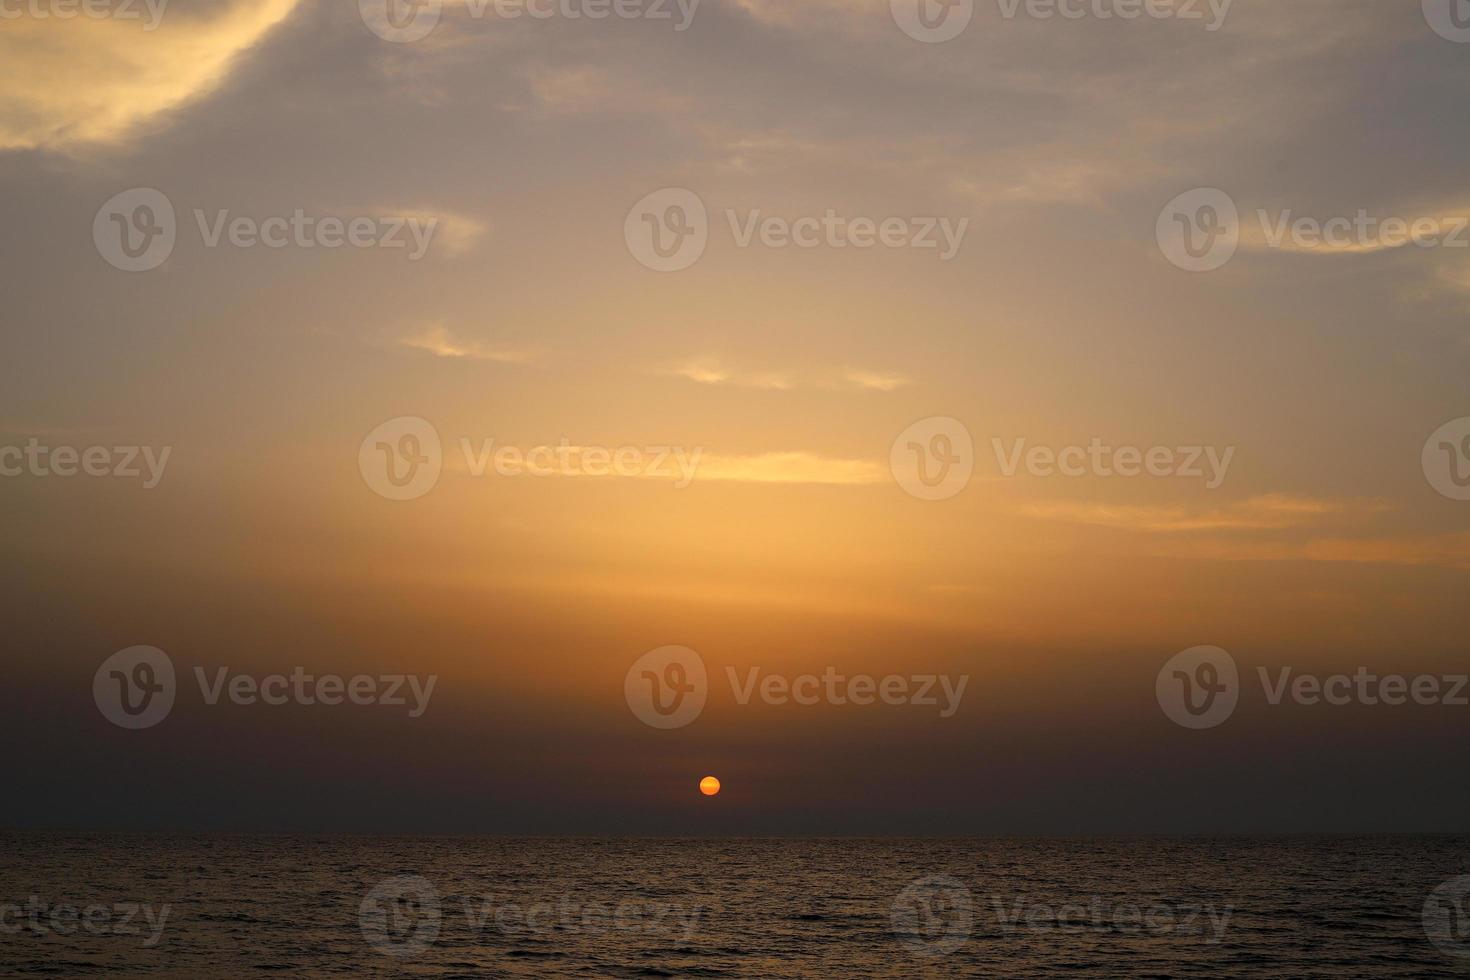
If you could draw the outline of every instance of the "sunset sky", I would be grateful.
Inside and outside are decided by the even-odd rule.
[[[1216,731],[1183,731],[1158,710],[1154,675],[1175,652],[1206,643],[1227,649],[1245,670],[1464,672],[1470,624],[1470,504],[1435,491],[1420,460],[1431,432],[1470,413],[1470,248],[1270,248],[1255,214],[1470,216],[1465,174],[1470,47],[1438,35],[1412,0],[1236,0],[1217,31],[1185,19],[1013,19],[981,0],[965,33],[940,45],[905,37],[884,0],[703,0],[684,31],[672,20],[477,17],[453,2],[428,38],[399,44],[373,34],[355,1],[172,0],[154,31],[128,20],[0,20],[1,445],[173,447],[162,479],[0,478],[9,682],[0,689],[10,822],[25,827],[733,834],[1451,829],[1470,803],[1460,766],[1470,707],[1266,707],[1258,696]],[[115,728],[91,701],[93,671],[113,652],[142,643],[167,651],[179,669],[437,674],[433,706],[419,719],[384,707],[208,706],[184,682],[173,716],[147,732]],[[770,672],[968,675],[964,706],[949,719],[917,706],[739,705],[722,678],[758,666]],[[420,261],[405,249],[207,246],[193,213],[413,217],[437,229]],[[960,249],[740,247],[726,214],[969,219]],[[1005,474],[992,446],[1234,447],[1224,479]],[[687,487],[657,476],[474,475],[459,447],[684,447],[701,455]],[[642,725],[623,698],[624,675],[642,654],[673,643],[698,650],[715,679],[702,717],[676,732]],[[1242,212],[1239,252],[1212,273],[1176,269],[1155,239],[1161,208],[1195,187],[1224,189]],[[365,436],[401,416],[427,419],[443,441],[443,474],[428,494],[400,502],[375,494],[358,468]],[[120,272],[93,243],[99,207],[131,187],[162,191],[178,214],[174,252],[153,271]],[[665,187],[691,190],[708,209],[708,249],[682,272],[647,269],[624,239],[630,208]],[[959,420],[974,439],[973,478],[949,500],[920,500],[889,471],[895,438],[933,416]],[[724,789],[708,800],[695,787],[709,773]]]

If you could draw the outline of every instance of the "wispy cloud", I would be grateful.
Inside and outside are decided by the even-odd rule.
[[[1279,530],[1313,525],[1330,519],[1358,520],[1392,510],[1392,505],[1385,501],[1373,499],[1327,499],[1268,493],[1216,508],[1193,510],[1183,506],[1115,505],[1062,502],[1028,503],[1017,508],[1025,517],[1152,533]]]
[[[837,370],[817,370],[800,372],[793,370],[754,370],[731,368],[714,357],[701,357],[668,368],[666,373],[705,385],[721,385],[786,391],[801,388],[853,388],[888,392],[911,383],[911,379],[903,375],[852,368]]]
[[[1218,508],[1194,511],[1181,507],[1115,506],[1057,503],[1023,505],[1019,510],[1028,516],[1146,534],[1150,542],[1143,551],[1152,556],[1209,561],[1238,561],[1366,563],[1470,568],[1470,532],[1398,534],[1371,531],[1366,525],[1396,509],[1390,502],[1371,498],[1318,498],[1271,493]]]
[[[1470,531],[1440,534],[1366,537],[1358,538],[1335,536],[1299,542],[1218,539],[1184,540],[1174,541],[1160,553],[1168,556],[1220,561],[1271,561],[1413,565],[1430,565],[1458,568],[1470,568]]]
[[[1273,211],[1258,209],[1242,216],[1241,243],[1245,248],[1327,256],[1366,255],[1400,250],[1413,246],[1428,248],[1442,245],[1462,250],[1470,241],[1470,207],[1436,206],[1424,208],[1399,208],[1387,216],[1365,213],[1360,216],[1357,208],[1324,219],[1285,210]],[[1310,218],[1309,230],[1304,234],[1297,232],[1296,224]],[[1359,216],[1365,219],[1359,228]]]
[[[442,358],[459,358],[507,363],[524,363],[534,359],[534,354],[528,351],[493,347],[472,341],[459,340],[453,337],[447,327],[439,322],[423,326],[395,340],[393,346],[426,352]]]
[[[137,4],[141,19],[65,19],[22,16],[5,20],[0,35],[0,149],[66,149],[81,144],[112,143],[124,140],[142,126],[211,92],[227,77],[237,60],[294,10],[299,0],[228,0],[211,8],[217,12],[207,18],[167,7],[150,31],[146,4]]]
[[[549,112],[560,114],[578,114],[596,112],[612,112],[641,115],[675,115],[690,107],[691,98],[685,93],[654,84],[637,72],[621,70],[606,65],[583,63],[572,67],[537,65],[524,69],[526,83],[537,104]]]
[[[714,385],[728,384],[743,387],[788,390],[795,386],[793,380],[786,373],[771,371],[743,372],[726,368],[715,359],[703,358],[686,362],[669,369],[669,373],[701,384]]]
[[[883,374],[866,370],[850,369],[843,376],[844,380],[850,384],[863,388],[884,391],[892,391],[898,388],[912,383],[912,380],[904,376],[892,374]]]
[[[466,253],[475,247],[488,231],[488,227],[482,220],[463,214],[440,209],[416,207],[393,207],[380,205],[356,209],[345,209],[351,211],[360,210],[381,218],[405,219],[425,227],[433,226],[434,251],[449,258]]]
[[[827,457],[801,451],[749,455],[723,455],[706,453],[701,460],[698,471],[698,480],[761,483],[859,485],[883,482],[889,478],[887,470],[875,461]]]

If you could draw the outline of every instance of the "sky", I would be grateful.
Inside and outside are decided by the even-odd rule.
[[[1248,0],[1132,6],[1125,0],[1046,4],[736,0],[606,6],[431,3],[413,19],[392,0],[174,0],[67,18],[65,0],[0,1],[0,392],[0,483],[9,683],[0,689],[9,824],[35,828],[637,834],[1177,833],[1458,830],[1470,793],[1456,776],[1470,705],[1273,702],[1259,674],[1453,676],[1469,670],[1470,474],[1470,197],[1464,182],[1470,32],[1440,0]],[[436,678],[422,714],[389,704],[241,703],[206,691],[221,670],[258,679],[277,674]],[[955,706],[741,698],[750,673],[967,679]],[[1228,720],[1192,730],[1164,707],[1171,657],[1216,647],[1238,665],[1238,703]],[[133,731],[104,709],[111,656],[143,645],[166,654],[178,688],[165,719]],[[640,657],[672,646],[694,651],[706,674],[698,717],[669,729],[639,717]],[[107,450],[96,464],[139,475],[69,475],[21,456],[30,447]],[[1395,242],[1388,218],[1423,231]]]

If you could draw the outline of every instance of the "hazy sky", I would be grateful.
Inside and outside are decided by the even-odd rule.
[[[1433,432],[1469,415],[1470,193],[1465,188],[1470,49],[1434,0],[1245,0],[1152,5],[1155,15],[1103,17],[1128,1],[1071,3],[1076,19],[980,0],[963,32],[939,44],[906,34],[901,0],[710,0],[640,16],[507,16],[493,4],[446,3],[427,37],[398,41],[372,0],[171,0],[158,19],[37,17],[59,0],[0,0],[1,447],[168,447],[160,479],[21,473],[1,478],[9,683],[0,695],[10,820],[22,826],[734,833],[1457,829],[1470,793],[1457,776],[1470,705],[1268,705],[1255,671],[1425,673],[1467,671],[1470,503],[1435,488]],[[192,672],[437,675],[422,718],[385,706],[205,704]],[[780,673],[968,676],[963,702],[950,718],[918,705],[740,705],[725,677],[755,667]],[[1225,648],[1249,678],[1228,724],[1190,732],[1160,711],[1154,680],[1170,656],[1201,644]],[[103,718],[91,692],[99,664],[135,644],[166,650],[180,674],[177,704],[162,725],[129,732]],[[664,732],[641,723],[624,697],[624,675],[645,652],[675,643],[696,650],[710,670],[708,705],[692,725]],[[1198,448],[1200,477],[1006,472],[1020,439],[1028,447]],[[366,474],[378,441],[401,449],[402,418],[424,419],[440,442],[438,482],[412,500],[389,500]],[[1179,198],[1204,229],[1199,188],[1221,191],[1239,213],[1233,258],[1195,273],[1164,234]],[[638,463],[612,475],[473,472],[489,447],[639,449]],[[969,481],[936,500],[890,465],[950,423],[963,426]],[[1297,217],[1430,220],[1435,247],[1385,243],[1380,229],[1324,245],[1278,232]],[[133,189],[158,191],[173,211],[167,260],[131,273],[117,238],[167,220]],[[708,243],[688,268],[658,272],[656,248],[684,220]],[[396,236],[404,247],[324,247],[324,216]],[[240,218],[275,223],[282,248],[227,231]],[[662,446],[681,449],[694,471],[645,471]],[[815,247],[788,245],[765,217],[803,225]],[[715,801],[694,791],[707,772],[726,783]]]

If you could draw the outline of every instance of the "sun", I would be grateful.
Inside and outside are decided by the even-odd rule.
[[[720,792],[721,788],[720,780],[713,776],[707,776],[700,780],[699,786],[701,793],[707,796],[715,796]]]

